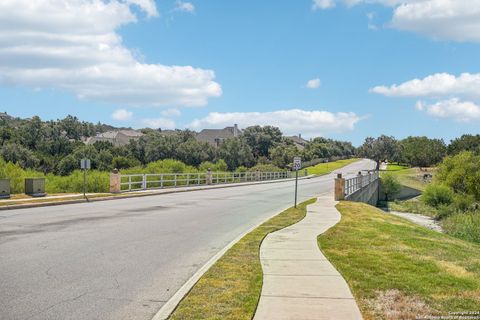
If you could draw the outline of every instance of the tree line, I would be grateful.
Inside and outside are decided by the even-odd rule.
[[[430,167],[436,165],[442,161],[447,155],[451,156],[456,155],[464,151],[470,151],[480,155],[480,135],[470,135],[466,134],[451,141],[448,145],[441,139],[433,139],[423,136],[417,137],[411,136],[401,140],[398,140],[391,136],[382,135],[376,138],[370,137],[356,150],[356,154],[362,157],[369,158],[376,161],[378,167],[381,161],[387,160],[391,162],[396,162],[413,167]]]
[[[37,116],[30,119],[0,119],[0,155],[5,161],[15,163],[26,169],[32,169],[48,174],[67,175],[79,168],[79,160],[85,157],[91,159],[93,169],[108,171],[114,168],[123,169],[146,165],[159,160],[174,159],[197,168],[206,163],[212,165],[220,161],[226,164],[228,170],[235,170],[240,167],[252,167],[258,165],[269,165],[284,169],[290,166],[294,156],[301,156],[304,161],[358,157],[365,157],[378,161],[387,160],[413,166],[427,167],[437,164],[447,155],[453,155],[465,151],[480,152],[480,135],[465,135],[452,141],[447,145],[443,140],[424,137],[410,137],[400,140],[384,135],[376,138],[370,137],[357,149],[349,142],[317,137],[310,140],[303,148],[299,149],[291,139],[284,137],[280,129],[273,126],[252,126],[245,129],[239,137],[224,140],[218,147],[196,139],[196,133],[188,130],[178,130],[173,134],[165,135],[160,130],[142,129],[144,136],[124,146],[117,147],[108,142],[103,141],[87,146],[82,140],[103,132],[129,128],[116,128],[105,124],[85,122],[71,116],[55,121],[43,121]]]
[[[122,129],[99,123],[95,124],[83,121],[71,116],[55,121],[43,121],[37,116],[30,119],[0,119],[0,155],[5,161],[17,164],[24,169],[33,169],[47,174],[68,175],[78,168],[80,159],[85,158],[91,159],[92,169],[108,171],[114,168],[121,169],[143,166],[159,160],[170,159],[178,160],[190,166],[199,167],[203,164],[225,163],[228,170],[235,170],[240,167],[252,167],[258,165],[269,165],[288,169],[294,156],[301,156],[305,161],[320,158],[339,158],[354,157],[355,149],[351,143],[323,138],[312,139],[303,150],[299,150],[291,139],[285,138],[279,128],[271,126],[254,126],[246,128],[238,138],[225,139],[217,148],[207,142],[197,141],[195,132],[187,130],[178,130],[173,134],[164,135],[160,130],[142,129],[143,135],[139,140],[131,140],[129,144],[119,147],[105,141],[98,141],[91,145],[86,145],[83,141],[87,138],[106,131]]]

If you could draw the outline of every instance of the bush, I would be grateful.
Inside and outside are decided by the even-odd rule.
[[[257,164],[257,165],[248,169],[249,172],[253,172],[257,171],[264,172],[272,172],[285,171],[287,170],[283,170],[276,166],[271,164]]]
[[[205,172],[208,171],[209,167],[213,172],[224,172],[228,171],[228,167],[224,160],[220,159],[215,163],[213,163],[209,161],[202,162],[199,166],[198,170],[201,172]]]
[[[390,174],[384,174],[381,179],[382,189],[385,194],[386,198],[387,201],[392,198],[395,194],[398,194],[401,190],[402,186],[396,177]]]
[[[43,173],[32,170],[25,170],[20,167],[20,165],[11,162],[7,162],[0,157],[0,179],[10,179],[10,188],[11,188],[10,192],[13,194],[24,193],[24,179],[34,177],[40,177],[44,176]]]
[[[437,209],[437,214],[435,215],[435,219],[438,220],[442,220],[454,215],[455,213],[456,215],[456,211],[453,205],[440,205]]]
[[[421,198],[425,203],[433,207],[437,208],[443,205],[449,205],[453,203],[454,198],[454,194],[452,189],[444,185],[432,184],[427,186]]]
[[[459,238],[469,241],[480,243],[480,212],[476,211],[477,212],[472,212],[453,215],[445,219],[442,226],[446,233]]]
[[[454,198],[454,207],[460,211],[466,212],[464,211],[474,210],[477,204],[474,196],[465,194],[456,194]]]
[[[52,174],[47,175],[46,180],[46,193],[83,193],[83,170],[75,170],[70,176],[56,176]],[[88,193],[105,193],[109,192],[109,173],[95,170],[89,170],[87,173],[86,188]]]

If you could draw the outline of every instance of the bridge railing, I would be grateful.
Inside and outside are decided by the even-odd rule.
[[[149,174],[134,174],[126,175],[120,174],[120,191],[133,191],[153,189],[206,185],[235,183],[246,182],[276,180],[292,178],[292,171],[279,171],[277,172],[216,172],[194,173],[171,173]]]
[[[364,175],[361,171],[357,176],[350,178],[346,179],[342,177],[342,174],[339,174],[335,180],[335,199],[336,201],[348,199],[352,195],[368,186],[379,179],[379,171],[370,171]]]
[[[350,195],[363,188],[367,186],[371,183],[375,181],[379,178],[379,172],[377,171],[373,171],[375,172],[370,172],[365,175],[361,174],[360,174],[355,177],[347,179],[345,179],[345,185],[344,192],[345,196],[346,196]]]

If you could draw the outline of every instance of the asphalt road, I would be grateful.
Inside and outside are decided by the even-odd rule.
[[[294,181],[277,183],[164,195],[100,202],[7,211],[0,211],[0,319],[81,319],[150,320],[165,302],[203,265],[214,255],[239,235],[269,217],[292,205]],[[299,202],[333,190],[333,174],[299,182]],[[351,173],[375,167],[371,161],[363,160],[340,170]]]

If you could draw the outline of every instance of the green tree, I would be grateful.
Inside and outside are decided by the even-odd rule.
[[[279,128],[271,126],[260,126],[252,126],[247,128],[243,131],[242,136],[245,140],[245,141],[252,151],[254,156],[257,158],[262,157],[268,157],[270,148],[271,148],[282,141],[282,133]]]
[[[479,134],[475,135],[471,135],[467,134],[463,135],[459,138],[457,138],[451,141],[450,145],[448,147],[448,154],[451,155],[455,155],[463,151],[471,151],[476,153],[480,153],[480,136]]]
[[[385,174],[381,179],[382,189],[385,194],[386,201],[388,201],[401,191],[402,186],[396,177],[390,174]]]
[[[363,145],[358,149],[358,155],[367,158],[374,160],[377,164],[377,168],[379,170],[380,162],[386,160],[390,160],[398,158],[399,146],[397,140],[393,137],[383,135],[377,138],[367,137]]]
[[[292,163],[294,157],[299,155],[300,153],[298,149],[293,145],[279,145],[275,147],[273,147],[270,151],[270,157],[272,161],[272,163],[278,167],[283,168],[285,168]]]
[[[426,137],[408,137],[400,142],[401,148],[402,160],[407,164],[411,166],[422,167],[429,167],[437,164],[443,159],[446,154],[446,147],[444,141],[439,139],[430,139]]]
[[[442,163],[438,167],[435,177],[435,182],[452,188],[455,193],[470,195],[474,196],[477,201],[480,200],[480,156],[468,151],[465,151],[453,156],[446,157]]]
[[[218,149],[217,154],[218,158],[224,160],[227,165],[229,170],[234,171],[237,167],[242,166],[249,167],[253,165],[254,161],[253,155],[251,150],[248,144],[242,139],[235,138],[231,138],[225,140]]]
[[[31,169],[37,168],[40,162],[39,160],[32,151],[21,145],[13,143],[9,143],[4,145],[0,150],[0,154],[7,162],[11,162],[19,165],[23,168],[33,168]]]

